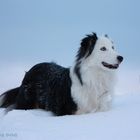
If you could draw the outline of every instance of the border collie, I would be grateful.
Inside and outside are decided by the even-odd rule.
[[[53,112],[57,116],[63,115],[78,114],[101,111],[106,111],[110,109],[113,93],[115,77],[115,72],[119,65],[123,61],[123,57],[119,55],[115,50],[113,41],[110,40],[107,35],[99,37],[94,33],[88,35],[81,41],[81,45],[78,51],[75,62],[73,66],[69,68],[65,68],[54,63],[42,63],[38,64],[33,67],[26,73],[21,85],[22,86],[10,90],[4,93],[0,96],[0,107],[10,108],[15,109],[33,109],[38,108]]]

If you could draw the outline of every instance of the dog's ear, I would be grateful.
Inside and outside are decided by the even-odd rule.
[[[88,35],[84,38],[83,38],[81,42],[81,46],[78,51],[76,58],[76,64],[74,70],[81,84],[82,85],[83,85],[83,81],[81,76],[80,69],[81,61],[79,61],[83,58],[87,58],[92,52],[94,48],[96,42],[98,38],[96,34],[97,33],[93,33],[89,35]]]
[[[78,52],[77,57],[77,61],[84,57],[87,58],[92,52],[94,48],[96,42],[98,38],[96,34],[97,33],[93,33],[89,35],[88,35],[84,38],[83,38],[81,42],[81,46]]]
[[[109,36],[107,34],[103,35],[107,38],[109,38]]]

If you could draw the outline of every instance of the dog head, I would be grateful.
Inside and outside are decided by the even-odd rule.
[[[77,63],[81,63],[82,61],[86,61],[87,66],[91,66],[89,67],[95,66],[104,70],[114,71],[115,70],[119,67],[119,64],[123,61],[123,57],[118,54],[115,49],[113,41],[111,41],[107,35],[99,37],[94,33],[90,35],[88,35],[82,40],[81,45],[81,46],[78,52],[76,61]]]

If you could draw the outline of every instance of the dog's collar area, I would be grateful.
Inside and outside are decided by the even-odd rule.
[[[117,69],[119,66],[119,64],[114,64],[114,65],[106,63],[107,62],[102,62],[103,66],[108,68],[111,69]]]

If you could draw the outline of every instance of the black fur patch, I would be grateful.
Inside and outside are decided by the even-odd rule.
[[[91,55],[92,52],[94,48],[96,42],[98,38],[96,34],[94,33],[89,35],[87,35],[83,40],[82,38],[81,47],[79,49],[78,53],[76,57],[76,64],[74,70],[81,84],[82,85],[83,85],[82,76],[81,78],[80,70],[81,60],[82,58],[86,58]]]
[[[19,109],[27,109],[40,108],[45,109],[51,111],[56,115],[68,115],[72,114],[77,110],[77,106],[73,100],[71,96],[71,85],[70,70],[67,68],[62,67],[54,63],[43,63],[35,65],[29,72],[27,72],[20,87],[19,93],[16,100],[16,108]]]
[[[10,105],[15,104],[17,95],[19,91],[19,86],[18,88],[12,89],[2,94],[0,97],[3,96],[4,96],[3,102],[1,106],[0,107],[6,107],[6,108]]]

